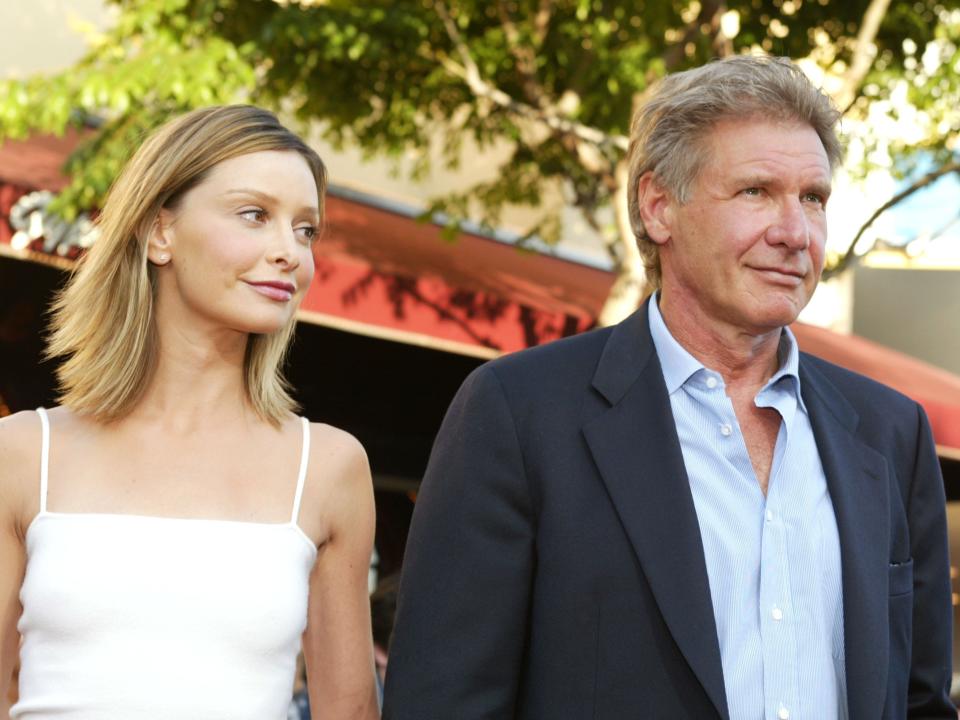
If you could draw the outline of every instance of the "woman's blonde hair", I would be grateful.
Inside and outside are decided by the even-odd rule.
[[[270,112],[250,105],[206,107],[171,120],[151,135],[130,160],[109,191],[98,221],[98,237],[54,302],[47,356],[64,358],[57,371],[62,404],[105,423],[120,418],[130,412],[148,384],[155,367],[158,343],[154,310],[156,291],[156,270],[147,260],[147,241],[162,208],[174,209],[187,192],[202,182],[215,165],[233,157],[261,151],[295,151],[303,157],[315,178],[322,224],[326,171],[319,156]],[[252,407],[259,416],[276,425],[296,407],[281,369],[297,322],[293,318],[275,333],[250,335],[244,360],[245,391]]]

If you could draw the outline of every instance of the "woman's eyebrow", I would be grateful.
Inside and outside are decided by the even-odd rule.
[[[225,191],[224,195],[237,194],[243,194],[253,196],[275,203],[279,200],[276,197],[266,192],[250,188],[236,188]]]
[[[275,205],[280,203],[279,199],[275,196],[269,193],[259,190],[251,188],[236,188],[225,191],[225,195],[239,194],[251,196],[260,199],[266,203]],[[299,209],[298,214],[308,214],[314,217],[319,217],[319,207],[312,205],[306,205]]]

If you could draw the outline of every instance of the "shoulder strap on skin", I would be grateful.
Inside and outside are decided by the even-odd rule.
[[[297,524],[299,512],[308,466],[308,462],[310,447],[310,421],[306,418],[301,416],[301,421],[303,433],[302,448],[297,484],[291,517],[291,523],[295,525]]]
[[[46,512],[47,502],[50,431],[49,420],[45,409],[41,407],[36,410],[41,422],[42,433],[41,456],[40,487],[40,513]]]

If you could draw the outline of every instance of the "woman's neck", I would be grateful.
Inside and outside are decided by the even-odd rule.
[[[244,363],[249,336],[245,333],[229,330],[165,325],[158,323],[158,342],[156,363],[147,387],[131,416],[143,420],[158,421],[172,429],[188,431],[202,423],[207,425],[213,416],[223,415],[235,420],[252,413],[245,390]]]

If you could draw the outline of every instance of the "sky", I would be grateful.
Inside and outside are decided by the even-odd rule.
[[[896,231],[900,241],[907,242],[922,235],[938,233],[949,225],[941,241],[960,243],[960,222],[956,222],[960,211],[957,205],[957,199],[960,195],[960,181],[954,173],[941,178],[932,185],[916,193],[903,201],[890,211],[893,227]],[[913,178],[898,182],[897,192],[909,186]],[[920,167],[914,177],[919,177],[932,168],[928,164]],[[960,247],[956,255],[960,258]]]

